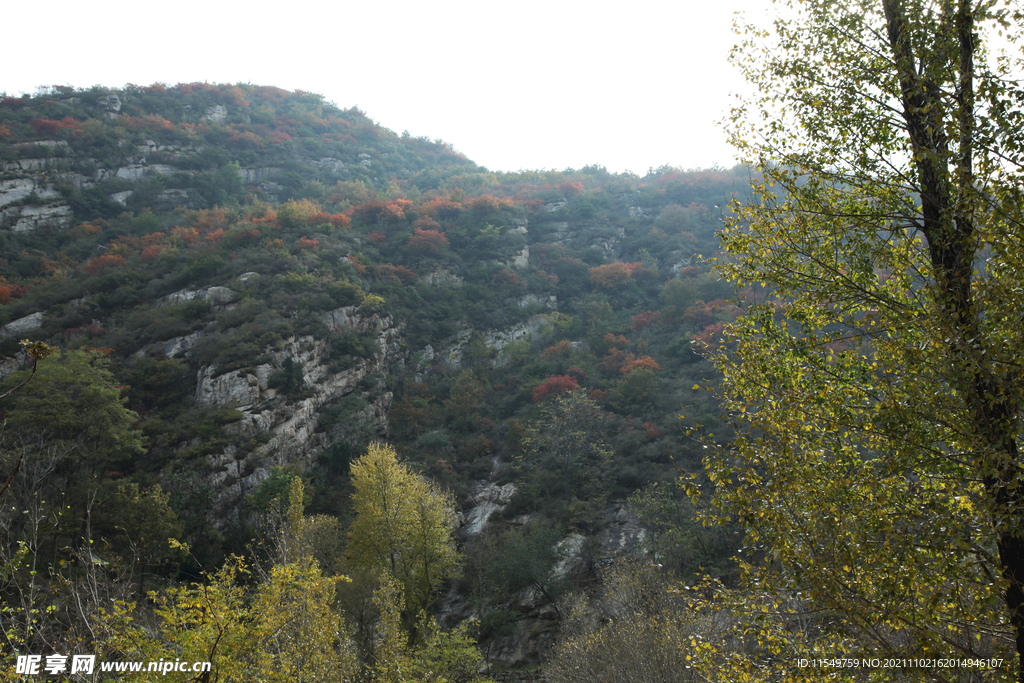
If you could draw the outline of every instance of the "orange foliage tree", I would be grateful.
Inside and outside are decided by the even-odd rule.
[[[661,370],[660,366],[651,356],[643,356],[639,358],[633,358],[633,354],[627,354],[625,361],[620,369],[620,373],[627,374],[636,369],[647,369],[656,372]]]
[[[630,280],[631,272],[628,265],[617,261],[612,263],[599,266],[589,269],[590,281],[596,286],[603,289],[610,289],[620,287],[626,284]]]
[[[572,197],[580,195],[584,192],[584,187],[580,181],[566,181],[557,185],[558,190],[562,192],[565,197]]]
[[[416,251],[423,253],[435,254],[439,252],[441,248],[449,245],[449,242],[444,233],[437,230],[425,230],[415,227],[413,236],[409,238],[408,245]]]
[[[546,360],[552,360],[556,358],[568,356],[572,350],[571,342],[564,340],[545,349],[541,355]]]

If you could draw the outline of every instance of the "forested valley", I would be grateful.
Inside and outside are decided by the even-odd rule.
[[[1021,681],[1024,634],[1024,464],[1021,460],[1024,153],[1020,55],[989,59],[993,35],[1016,37],[1024,17],[1014,5],[881,1],[880,6],[808,1],[767,29],[738,20],[733,60],[757,93],[738,100],[723,124],[744,163],[729,169],[652,168],[644,177],[598,167],[493,173],[439,140],[399,135],[314,93],[241,83],[98,87],[50,86],[0,103],[0,680],[336,681],[371,682]]]

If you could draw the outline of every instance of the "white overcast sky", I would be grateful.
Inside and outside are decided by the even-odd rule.
[[[0,90],[10,95],[32,92],[40,85],[111,86],[188,82],[249,83],[317,92],[343,108],[357,106],[373,119],[396,132],[444,140],[476,162],[495,171],[579,168],[591,164],[641,174],[664,164],[685,168],[731,166],[735,159],[717,122],[728,111],[729,95],[744,88],[738,71],[727,63],[733,13],[744,9],[751,18],[767,16],[769,0],[633,0],[629,3],[564,0],[492,2],[485,0],[401,0],[249,3],[185,0],[167,2],[52,0],[46,3],[12,2],[4,6],[4,68],[0,74]]]

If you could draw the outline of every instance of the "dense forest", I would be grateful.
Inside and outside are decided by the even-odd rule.
[[[656,558],[667,577],[707,573],[735,582],[731,558],[742,536],[734,529],[701,527],[675,480],[700,470],[701,443],[687,429],[724,430],[715,399],[694,386],[715,372],[697,350],[738,313],[734,290],[710,270],[727,202],[750,187],[748,169],[689,171],[661,167],[642,178],[601,168],[493,174],[438,141],[397,136],[354,109],[344,111],[312,94],[259,86],[194,84],[103,89],[44,88],[32,96],[0,99],[0,344],[5,382],[3,459],[8,484],[2,544],[5,653],[97,653],[108,659],[210,659],[221,680],[282,666],[294,648],[261,663],[241,643],[265,638],[276,610],[298,609],[280,581],[326,595],[296,630],[361,677],[386,676],[388,647],[415,661],[478,644],[464,671],[535,667],[558,629],[567,596],[594,591],[604,568],[637,557]],[[265,620],[236,618],[237,650],[220,655],[199,635],[210,617],[188,611],[199,587],[254,610],[267,600]],[[421,506],[404,512],[373,506],[375,485]],[[25,338],[60,349],[34,367]],[[195,628],[189,643],[169,635],[177,619]],[[296,680],[316,680],[326,661],[310,661]],[[407,525],[430,524],[432,541],[415,541]],[[403,637],[386,640],[389,611]]]

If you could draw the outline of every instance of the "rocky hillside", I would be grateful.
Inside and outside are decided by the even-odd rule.
[[[116,90],[56,88],[0,101],[0,369],[12,384],[28,363],[17,342],[25,337],[59,346],[64,360],[79,358],[116,376],[141,445],[130,453],[98,453],[88,467],[94,492],[159,485],[194,557],[162,573],[192,572],[248,547],[269,501],[295,473],[308,481],[308,511],[349,518],[348,462],[375,439],[389,440],[415,469],[454,492],[458,503],[468,569],[439,608],[454,620],[473,614],[483,619],[494,662],[511,665],[536,656],[558,612],[551,600],[593,572],[603,559],[624,552],[656,552],[683,571],[712,566],[730,551],[715,538],[693,545],[657,541],[659,525],[672,516],[692,516],[670,484],[680,467],[696,469],[700,453],[677,427],[680,411],[720,429],[715,405],[690,387],[711,371],[693,349],[735,314],[734,294],[708,270],[720,207],[745,186],[746,171],[660,169],[643,178],[593,167],[555,172],[493,173],[470,162],[444,143],[397,136],[355,110],[341,110],[314,94],[247,85],[157,85]],[[76,499],[69,515],[97,518],[112,498],[100,495],[93,509]],[[513,572],[503,565],[526,550],[544,560],[531,569]],[[565,438],[586,440],[585,451],[564,451]],[[72,543],[76,532],[57,529],[55,543]]]

